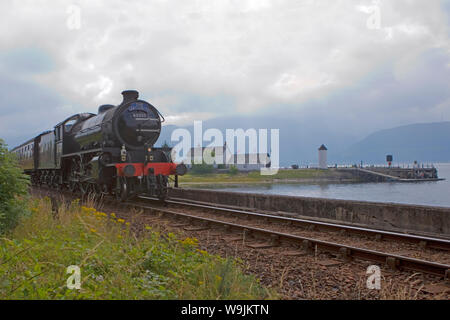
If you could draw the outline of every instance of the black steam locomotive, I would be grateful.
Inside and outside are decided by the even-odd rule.
[[[99,107],[98,114],[84,113],[73,115],[55,126],[54,130],[44,132],[12,150],[17,154],[19,161],[25,172],[31,176],[31,180],[34,185],[46,185],[56,188],[67,187],[71,192],[113,194],[123,201],[137,195],[144,194],[162,199],[166,197],[168,188],[168,179],[170,175],[178,176],[186,173],[187,169],[184,164],[176,164],[171,161],[170,148],[155,148],[154,145],[159,137],[164,119],[157,109],[149,103],[139,99],[139,92],[132,90],[122,92],[123,100],[119,106],[103,105]]]

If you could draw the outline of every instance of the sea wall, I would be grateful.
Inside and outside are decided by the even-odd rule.
[[[331,222],[342,223],[350,225],[394,231],[408,232],[427,235],[437,235],[450,238],[450,208],[383,203],[367,202],[344,200],[325,199],[272,195],[243,193],[195,189],[178,188],[170,190],[169,196],[173,197],[237,207],[244,209],[250,209],[275,212],[282,215]]]
[[[438,178],[438,173],[436,168],[394,168],[396,167],[388,168],[384,167],[378,168],[376,167],[372,168],[366,168],[368,169],[377,172],[405,179],[418,179],[423,178],[427,179]]]

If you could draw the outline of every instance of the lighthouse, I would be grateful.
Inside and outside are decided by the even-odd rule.
[[[323,143],[319,149],[318,148],[319,155],[318,153],[319,164],[319,168],[322,169],[326,169],[328,168],[327,163],[327,149]]]

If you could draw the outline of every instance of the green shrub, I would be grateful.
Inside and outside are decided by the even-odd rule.
[[[25,211],[23,204],[18,198],[18,196],[27,194],[27,189],[29,182],[28,176],[24,175],[18,166],[15,155],[9,152],[3,140],[0,139],[0,234],[5,233],[5,231],[10,230],[16,226],[19,218]]]
[[[236,175],[240,172],[239,171],[236,166],[231,165],[229,170],[229,174],[232,175]]]
[[[214,168],[213,165],[209,165],[205,163],[201,163],[203,164],[193,164],[191,169],[190,172],[191,174],[196,175],[210,174],[214,172]]]

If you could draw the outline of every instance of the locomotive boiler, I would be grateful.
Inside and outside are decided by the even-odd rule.
[[[57,124],[52,131],[47,131],[12,150],[19,155],[19,161],[24,168],[25,172],[31,175],[31,179],[34,184],[44,184],[54,187],[66,187],[73,192],[114,194],[123,201],[138,195],[144,194],[162,199],[166,197],[169,177],[183,175],[187,170],[186,165],[173,163],[170,156],[170,149],[153,147],[159,138],[164,118],[152,104],[139,99],[139,92],[132,90],[122,91],[123,101],[118,105],[103,105],[98,108],[98,114],[86,113],[76,114]]]

